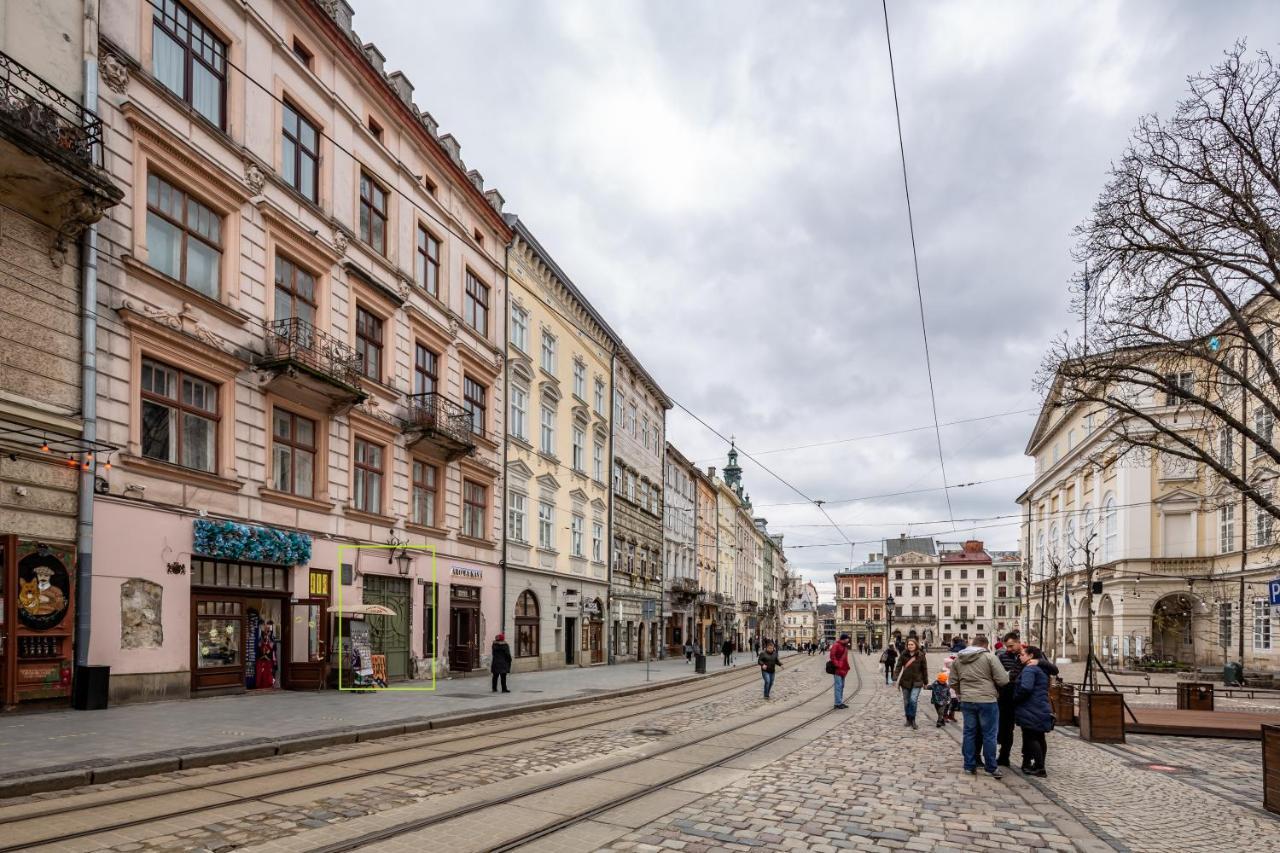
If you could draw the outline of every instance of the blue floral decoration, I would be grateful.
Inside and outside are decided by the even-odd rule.
[[[281,564],[293,566],[310,563],[311,555],[311,537],[300,533],[230,521],[194,519],[194,552],[209,557]]]

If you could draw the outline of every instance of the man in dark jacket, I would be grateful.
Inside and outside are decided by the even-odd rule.
[[[723,666],[729,666],[733,664],[734,643],[732,639],[727,638],[723,641],[721,649],[723,656]]]
[[[501,681],[501,692],[506,693],[510,692],[507,685],[507,677],[511,670],[512,658],[510,647],[505,640],[504,634],[499,633],[496,637],[491,649],[492,692],[498,692],[499,681]]]
[[[1016,704],[1014,693],[1024,666],[1021,657],[1023,648],[1018,631],[1011,631],[1003,637],[1004,648],[996,655],[1009,675],[1009,683],[1001,689],[998,701],[999,720],[998,737],[998,752],[997,765],[1005,767],[1010,766],[1010,756],[1014,738]],[[1041,659],[1038,664],[1048,677],[1057,676],[1060,670],[1049,660]]]

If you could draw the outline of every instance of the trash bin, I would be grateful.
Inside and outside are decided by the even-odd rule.
[[[694,658],[695,673],[700,674],[705,674],[707,670],[706,665],[706,656],[702,654],[697,654]]]
[[[76,665],[74,674],[72,707],[77,710],[102,710],[108,708],[108,692],[110,667],[103,665]]]
[[[1243,672],[1242,665],[1238,662],[1230,662],[1224,665],[1223,676],[1224,686],[1243,686]]]
[[[1214,684],[1204,682],[1179,682],[1177,686],[1177,710],[1214,711]]]

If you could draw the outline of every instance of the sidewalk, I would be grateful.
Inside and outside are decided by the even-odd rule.
[[[697,677],[683,657],[649,663],[649,682],[644,662],[513,674],[509,678],[510,694],[492,694],[488,678],[476,677],[437,681],[436,691],[347,693],[334,690],[303,692],[276,690],[241,695],[135,704],[88,712],[69,710],[0,716],[0,797],[17,795],[13,780],[66,773],[63,787],[108,780],[103,772],[91,777],[91,768],[115,767],[111,778],[178,769],[178,757],[186,758],[182,766],[205,765],[325,746],[334,743],[398,734],[405,726],[416,731],[459,715],[499,712],[503,715],[551,702],[581,700],[616,692]],[[718,659],[708,659],[708,677],[725,670]],[[738,669],[751,666],[750,654],[737,654]],[[123,763],[137,763],[136,772],[119,772]],[[423,682],[408,682],[398,686],[424,687]]]

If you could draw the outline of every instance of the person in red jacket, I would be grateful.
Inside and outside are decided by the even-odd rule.
[[[843,701],[844,681],[850,670],[849,655],[850,635],[844,632],[833,645],[829,654],[828,671],[833,675],[834,685],[834,709],[844,709],[848,707]]]

